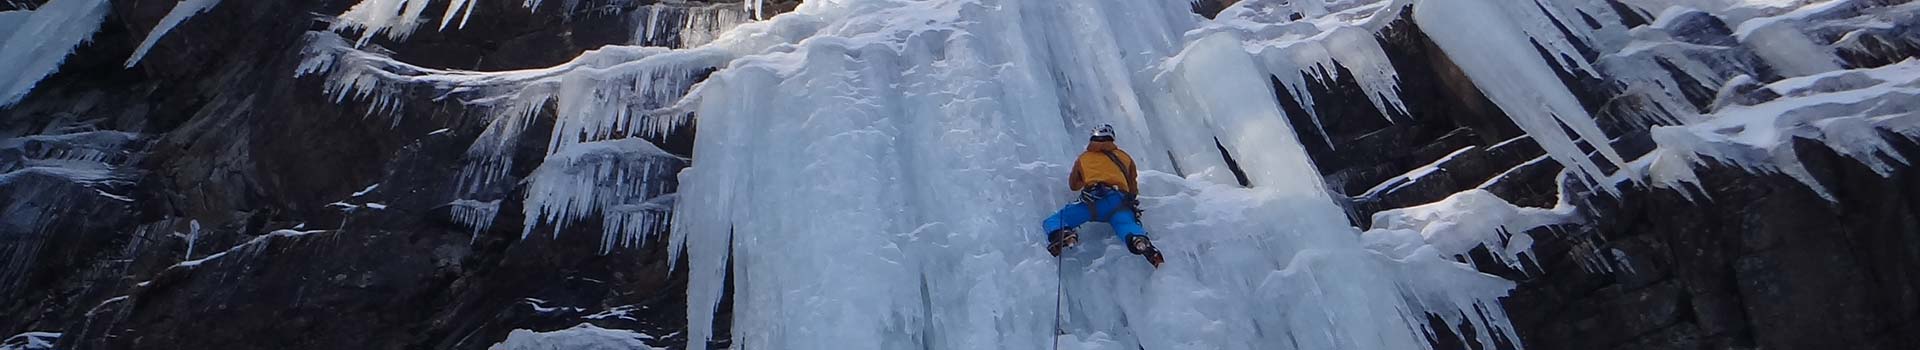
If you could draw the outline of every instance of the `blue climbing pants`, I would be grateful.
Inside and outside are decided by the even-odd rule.
[[[1101,188],[1093,190],[1098,197],[1091,203],[1076,201],[1069,204],[1045,220],[1043,235],[1065,228],[1075,228],[1089,221],[1106,222],[1110,224],[1121,242],[1125,242],[1128,237],[1137,235],[1146,236],[1145,230],[1130,207],[1126,205],[1126,194],[1110,189]]]

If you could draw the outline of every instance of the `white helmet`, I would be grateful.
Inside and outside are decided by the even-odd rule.
[[[1113,128],[1110,124],[1102,124],[1092,129],[1090,138],[1097,139],[1112,140],[1115,134]]]

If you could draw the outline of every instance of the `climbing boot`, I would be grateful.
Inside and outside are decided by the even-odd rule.
[[[1064,248],[1072,245],[1077,244],[1078,239],[1076,230],[1070,229],[1060,229],[1049,233],[1049,244],[1047,248],[1050,254],[1054,256],[1059,256]]]
[[[1145,257],[1156,269],[1164,262],[1164,258],[1160,252],[1155,248],[1146,236],[1131,236],[1127,238],[1129,252]]]

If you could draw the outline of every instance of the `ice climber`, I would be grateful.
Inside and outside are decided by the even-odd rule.
[[[1151,243],[1139,219],[1141,213],[1138,204],[1138,175],[1133,158],[1115,144],[1113,126],[1104,124],[1092,130],[1088,146],[1076,159],[1069,177],[1069,188],[1079,192],[1079,198],[1045,220],[1044,226],[1049,238],[1048,252],[1057,257],[1064,248],[1078,242],[1077,227],[1089,221],[1108,222],[1120,240],[1125,243],[1130,252],[1144,257],[1156,268],[1165,260]]]

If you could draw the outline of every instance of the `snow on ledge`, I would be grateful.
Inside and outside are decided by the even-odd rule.
[[[1483,189],[1471,189],[1457,193],[1437,202],[1375,213],[1372,218],[1373,226],[1361,236],[1367,247],[1397,258],[1403,258],[1416,253],[1424,246],[1433,246],[1433,252],[1443,256],[1463,255],[1477,247],[1484,246],[1503,263],[1520,271],[1521,259],[1531,259],[1532,237],[1525,232],[1540,227],[1583,222],[1576,209],[1563,198],[1554,208],[1548,209],[1516,206]]]
[[[277,238],[287,238],[298,237],[320,232],[329,232],[325,230],[300,231],[292,230],[278,230],[267,234],[258,236],[244,243],[232,247],[225,251],[197,259],[181,262],[169,267],[168,271],[175,268],[184,268],[188,269],[195,268],[207,262],[222,258],[232,253],[243,251],[251,253],[257,253],[268,246],[267,242]]]
[[[1649,181],[1660,188],[1679,189],[1700,186],[1692,168],[1709,160],[1740,167],[1749,171],[1781,173],[1802,182],[1828,200],[1834,200],[1833,196],[1802,164],[1792,146],[1795,138],[1816,141],[1867,166],[1883,176],[1888,176],[1897,168],[1912,163],[1889,144],[1884,132],[1896,133],[1909,138],[1920,138],[1920,59],[1909,59],[1900,63],[1874,68],[1835,71],[1783,80],[1766,86],[1784,97],[1750,106],[1729,106],[1709,116],[1706,121],[1692,125],[1655,127],[1650,131],[1658,149],[1626,166],[1614,181]]]
[[[525,329],[517,329],[510,332],[507,339],[488,348],[491,350],[543,350],[558,349],[581,350],[651,350],[667,348],[648,345],[644,340],[654,340],[655,337],[629,330],[601,328],[588,323],[582,323],[571,328],[547,332],[538,332]]]

